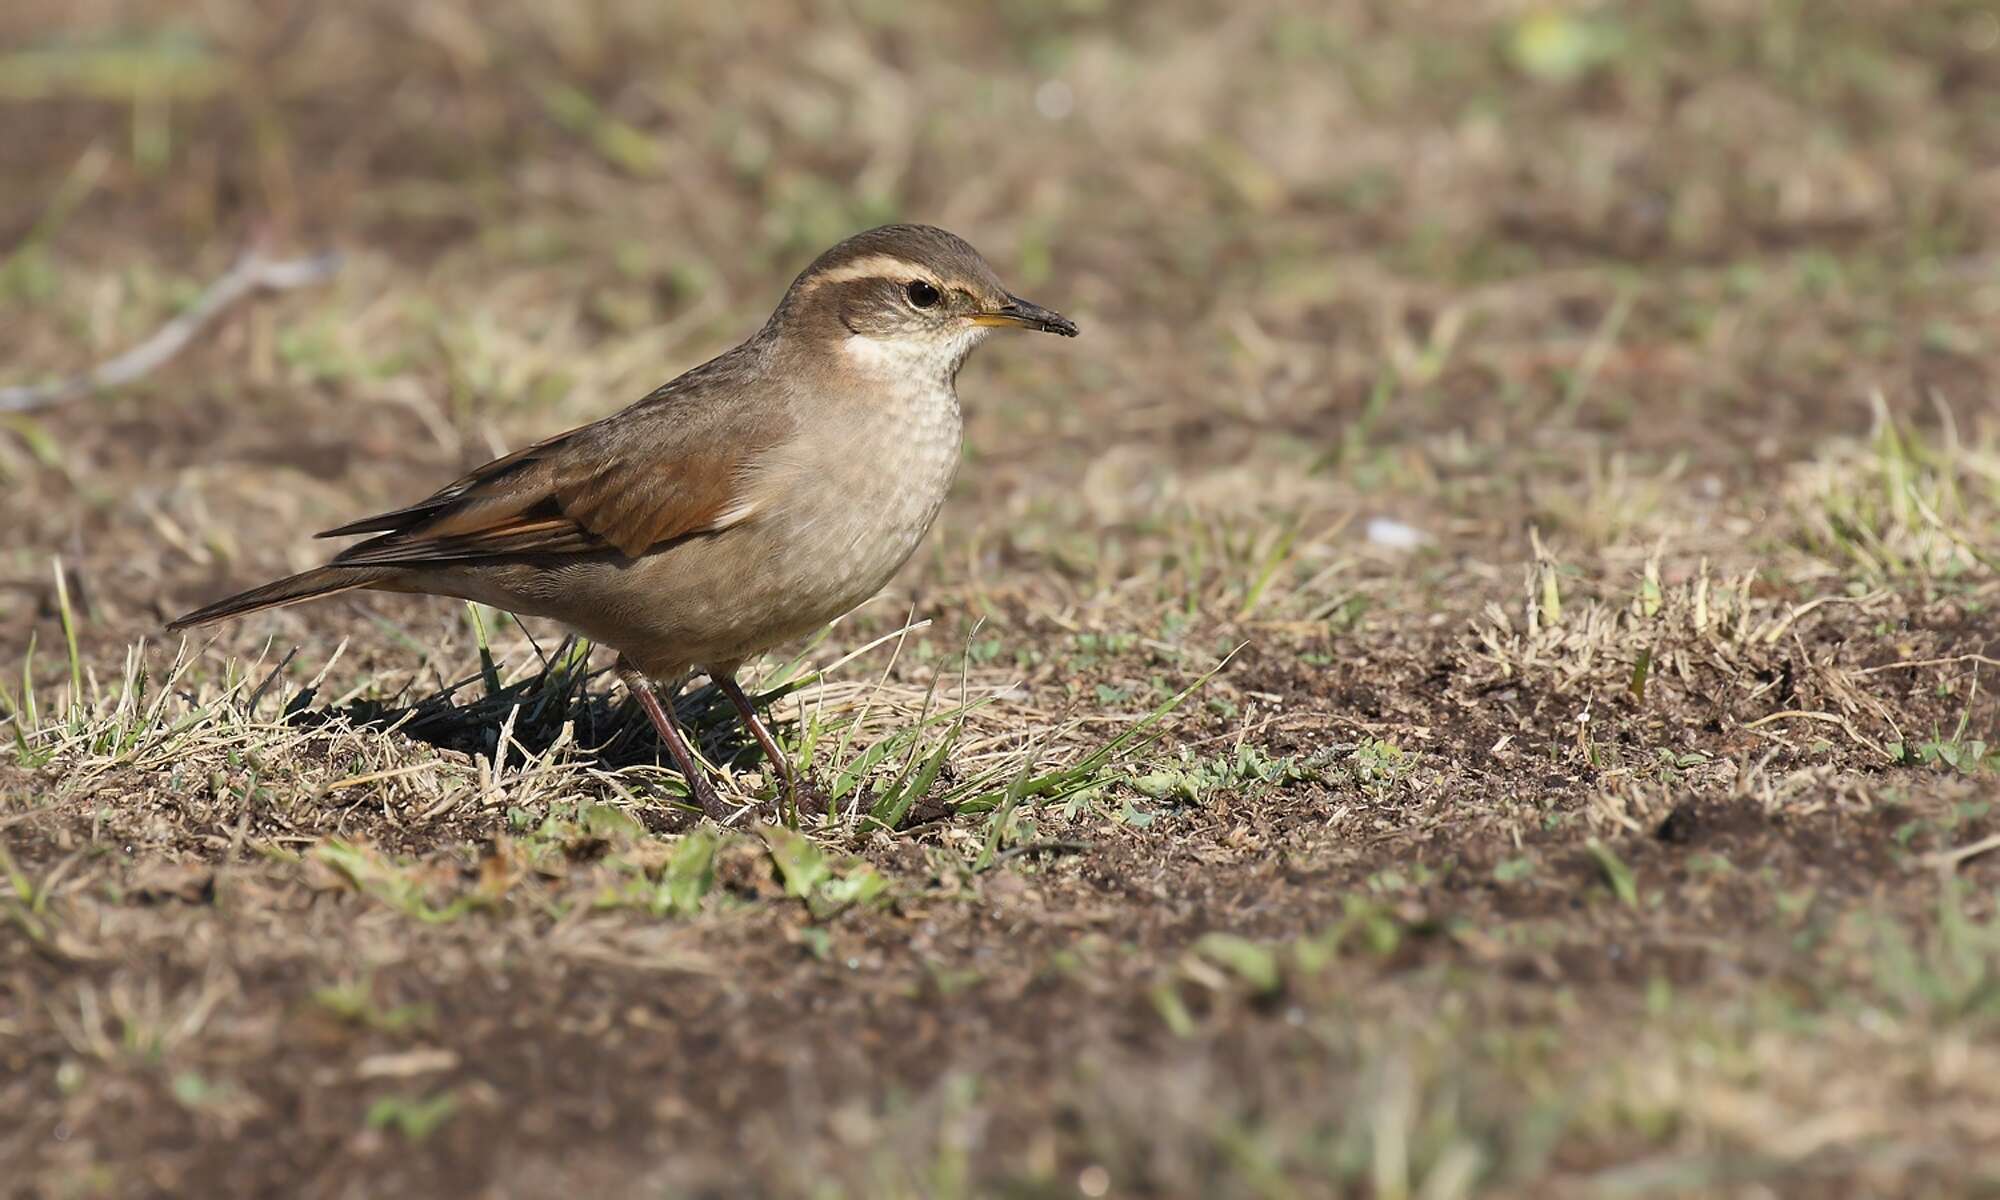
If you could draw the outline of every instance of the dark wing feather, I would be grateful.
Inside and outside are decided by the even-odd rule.
[[[335,538],[365,533],[405,531],[436,517],[476,490],[493,489],[508,477],[582,430],[572,430],[529,446],[482,465],[424,500],[408,506],[345,524],[316,534],[317,538]]]
[[[768,408],[749,403],[742,389],[754,385],[754,342],[695,370],[624,411],[485,464],[416,504],[340,526],[320,536],[377,533],[335,557],[333,565],[420,567],[495,558],[615,552],[634,557],[668,541],[732,524],[750,511],[743,491],[760,453],[791,432]]]

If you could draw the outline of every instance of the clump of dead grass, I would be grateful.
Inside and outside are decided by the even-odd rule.
[[[1822,577],[1857,578],[1874,585],[1912,582],[1927,587],[1992,578],[2000,566],[2000,431],[1987,428],[1972,440],[1963,438],[1951,409],[1938,405],[1938,433],[1929,436],[1892,416],[1878,393],[1873,399],[1873,429],[1865,439],[1836,439],[1814,458],[1793,468],[1780,494],[1796,525],[1795,542],[1820,563]]]
[[[1588,759],[1593,707],[1622,706],[1674,720],[1690,713],[1779,740],[1802,729],[1845,738],[1879,762],[1895,761],[1904,738],[1898,703],[1880,674],[1846,657],[1838,629],[1889,619],[1908,605],[1889,590],[1795,600],[1760,584],[1754,571],[1720,579],[1704,559],[1669,582],[1662,546],[1649,557],[1639,579],[1623,594],[1577,593],[1583,580],[1534,539],[1535,557],[1525,570],[1522,604],[1513,612],[1494,602],[1473,622],[1462,654],[1471,668],[1465,683],[1477,693],[1520,684],[1571,703],[1575,742]]]

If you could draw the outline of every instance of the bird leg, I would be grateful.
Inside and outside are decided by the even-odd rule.
[[[733,813],[722,803],[686,741],[672,713],[671,704],[663,706],[650,679],[621,658],[614,670],[646,713],[663,741],[676,767],[683,776],[690,794],[709,817],[720,822]]]
[[[737,682],[732,672],[714,676],[715,681],[735,707],[745,725],[759,744],[772,769],[777,775],[784,794],[795,812],[798,800],[796,780],[790,763],[757,713],[750,699]]]

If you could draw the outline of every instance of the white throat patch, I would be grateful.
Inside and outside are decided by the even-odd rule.
[[[948,382],[971,351],[992,330],[981,326],[970,326],[950,337],[880,338],[852,333],[840,343],[842,352],[853,366],[866,373],[895,382]]]

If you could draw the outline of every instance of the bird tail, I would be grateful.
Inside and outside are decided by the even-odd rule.
[[[324,565],[223,599],[178,617],[166,626],[171,632],[358,588],[366,588],[379,582],[392,573],[385,570]]]

